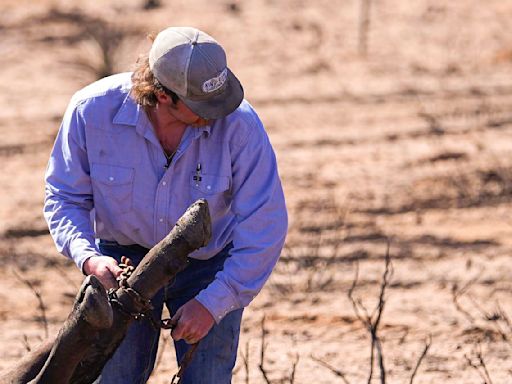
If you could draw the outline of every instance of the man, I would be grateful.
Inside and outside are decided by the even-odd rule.
[[[273,150],[258,116],[243,96],[242,86],[227,66],[224,50],[212,37],[194,28],[173,28],[161,31],[153,43],[148,56],[139,59],[135,72],[111,76],[89,85],[74,95],[66,112],[51,155],[46,176],[45,216],[58,250],[73,260],[84,273],[96,275],[106,288],[114,287],[121,270],[118,263],[123,254],[138,263],[147,251],[167,234],[189,205],[200,197],[208,199],[212,221],[212,238],[208,245],[190,254],[190,265],[167,287],[152,299],[156,316],[161,316],[163,304],[167,305],[177,325],[172,332],[179,362],[191,344],[201,341],[184,378],[184,384],[229,384],[236,358],[242,311],[260,290],[270,274],[280,254],[287,230],[287,214]],[[159,334],[147,322],[139,321],[131,327],[123,343],[105,367],[98,383],[146,383],[154,364]]]

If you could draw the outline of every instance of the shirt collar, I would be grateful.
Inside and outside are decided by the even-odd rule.
[[[130,93],[128,93],[116,114],[114,117],[113,122],[115,124],[122,124],[127,125],[136,126],[137,124],[142,107],[139,105],[131,98]]]

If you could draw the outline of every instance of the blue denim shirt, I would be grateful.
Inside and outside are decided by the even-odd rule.
[[[44,213],[52,236],[59,251],[74,260],[80,269],[87,258],[100,254],[95,239],[113,240],[121,244],[137,244],[150,248],[166,236],[190,204],[200,198],[208,199],[212,221],[212,238],[207,246],[194,252],[190,256],[197,259],[210,259],[232,241],[231,256],[213,282],[196,297],[212,314],[218,323],[229,311],[248,305],[268,278],[280,254],[287,232],[287,213],[274,152],[260,120],[248,102],[244,100],[235,112],[202,128],[187,127],[170,167],[166,168],[166,157],[143,108],[130,97],[131,73],[124,73],[102,79],[82,89],[73,96],[65,114],[47,167]]]

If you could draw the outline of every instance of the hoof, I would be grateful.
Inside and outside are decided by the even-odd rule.
[[[81,287],[78,300],[79,314],[86,322],[96,329],[102,329],[111,328],[113,321],[113,314],[111,306],[108,300],[107,294],[103,286],[95,276],[87,276]]]
[[[207,245],[211,237],[211,219],[207,200],[201,199],[193,203],[187,210],[179,220],[176,225],[178,226],[181,233],[187,242],[193,249],[197,249],[206,245]]]

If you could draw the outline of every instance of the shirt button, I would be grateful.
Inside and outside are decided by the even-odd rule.
[[[163,181],[162,184],[164,186],[166,186],[167,182],[166,184],[166,181]]]
[[[162,218],[160,218],[159,221],[161,223],[165,220]]]
[[[114,181],[114,177],[110,176],[109,179],[109,181]]]
[[[211,186],[209,184],[207,187],[208,190],[211,190]]]

